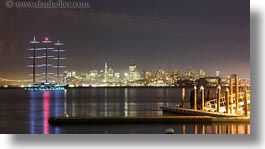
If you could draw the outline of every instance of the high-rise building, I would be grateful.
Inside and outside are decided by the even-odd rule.
[[[86,79],[87,75],[87,73],[81,73],[80,76],[81,78]]]
[[[188,74],[189,77],[192,77],[194,74],[194,72],[191,66],[192,65],[189,65]]]
[[[104,78],[103,82],[107,82],[108,80],[108,66],[106,61],[105,63],[105,67],[104,74]]]
[[[115,74],[114,72],[114,79],[112,79],[116,82],[120,82],[120,73],[116,72]]]
[[[164,79],[165,75],[165,70],[161,69],[159,69],[157,73],[157,78],[160,79]]]
[[[220,77],[221,72],[222,71],[218,70],[216,72],[216,77]]]
[[[129,65],[129,72],[135,72],[136,70],[136,65],[132,63]]]
[[[69,78],[67,77],[71,77],[71,72],[67,71],[63,72],[66,73],[66,77]]]
[[[120,73],[114,73],[114,77],[117,79],[120,79]]]
[[[181,70],[175,69],[174,71],[174,75],[180,76],[179,75],[181,74],[180,71]]]
[[[129,81],[134,81],[138,80],[138,73],[136,67],[136,65],[132,63],[129,65],[129,75],[128,73],[129,77]]]
[[[90,77],[91,82],[92,81],[96,80],[96,79],[98,72],[97,70],[91,70],[89,75]]]
[[[205,77],[206,76],[206,72],[202,69],[200,69],[199,72],[199,76],[201,77]]]
[[[109,68],[108,73],[108,81],[110,81],[114,76],[114,72],[112,68]]]
[[[150,79],[148,78],[152,77],[152,72],[150,71],[145,71],[144,74],[144,78],[146,79]]]
[[[76,71],[72,71],[71,73],[71,77],[75,77],[76,75]]]

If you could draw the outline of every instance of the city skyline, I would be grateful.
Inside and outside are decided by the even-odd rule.
[[[45,74],[36,76],[36,80],[33,84],[38,83],[44,82],[48,80],[51,83],[66,84],[70,87],[138,87],[178,87],[182,86],[189,87],[194,85],[201,81],[199,80],[206,80],[213,86],[220,85],[227,86],[231,77],[238,74],[223,74],[221,70],[216,70],[214,75],[209,75],[203,68],[197,69],[193,69],[190,65],[187,70],[182,72],[179,69],[169,70],[161,68],[154,71],[139,69],[137,65],[133,63],[129,64],[126,71],[122,72],[112,69],[112,66],[105,62],[103,67],[100,69],[95,69],[89,70],[85,72],[79,72],[75,70],[71,71],[61,71],[62,75],[57,79],[58,75],[55,73],[58,69],[49,69],[49,73],[54,75],[49,75],[49,79],[45,78]],[[32,86],[32,81],[33,78],[31,79],[20,80],[4,79],[0,77],[0,87],[17,87]],[[250,78],[239,77],[239,86],[250,86]],[[45,71],[45,67],[40,67],[40,69],[44,69]],[[38,72],[36,69],[36,73]]]
[[[94,69],[101,69],[102,63],[106,61],[114,66],[113,69],[121,71],[127,70],[127,65],[131,63],[136,63],[141,69],[156,70],[160,68],[168,69],[172,70],[177,68],[181,71],[185,71],[190,65],[196,69],[204,68],[210,74],[214,75],[216,70],[221,70],[223,74],[231,74],[235,73],[242,77],[250,77],[249,22],[249,0],[237,1],[229,1],[229,6],[224,2],[206,0],[196,1],[192,0],[184,1],[138,1],[127,0],[123,1],[103,1],[99,2],[91,0],[91,9],[10,9],[0,7],[0,27],[6,30],[1,30],[0,39],[0,57],[1,61],[0,66],[0,77],[9,78],[30,78],[25,75],[31,70],[24,67],[28,62],[25,58],[28,54],[25,49],[31,47],[28,43],[34,34],[40,40],[47,36],[54,41],[59,39],[66,44],[64,47],[67,51],[65,55],[68,59],[64,64],[68,66],[68,70],[74,70],[82,72]]]
[[[219,73],[220,71],[220,77],[224,77],[232,75],[233,74],[225,74],[221,73],[223,71],[216,69],[209,73],[210,72],[205,71],[205,68],[194,68],[190,65],[184,70],[183,71],[177,68],[178,67],[171,69],[164,68],[160,67],[157,67],[157,69],[152,69],[152,70],[145,68],[140,68],[142,67],[136,64],[138,63],[129,63],[125,66],[128,67],[124,70],[118,70],[114,68],[116,67],[112,65],[107,62],[103,63],[102,62],[102,67],[97,69],[88,69],[84,71],[70,70],[67,69],[64,71],[69,72],[75,72],[79,74],[84,73],[89,73],[91,71],[98,70],[96,71],[101,71],[105,73],[107,69],[108,71],[109,69],[113,70],[115,72],[121,73],[125,73],[129,71],[130,69],[130,65],[134,65],[137,66],[136,70],[140,72],[146,71],[153,72],[153,73],[158,71],[160,70],[169,71],[173,72],[177,70],[180,74],[184,74],[190,70],[197,72],[201,71],[202,69],[207,75],[208,76],[216,76],[216,72],[218,71]],[[107,64],[107,68],[106,66]]]
[[[203,70],[207,75],[208,76],[216,76],[217,71],[221,72],[220,75],[221,78],[224,78],[233,74],[237,74],[236,72],[232,73],[224,73],[222,70],[218,69],[213,70],[209,70],[206,68],[196,68],[191,65],[187,66],[184,67],[184,69],[180,69],[177,67],[168,68],[168,67],[162,68],[164,67],[157,67],[152,69],[144,68],[141,66],[137,65],[137,71],[141,72],[148,71],[154,73],[159,71],[160,70],[168,71],[173,72],[177,70],[181,73],[179,74],[184,74],[190,70],[188,69],[192,69],[192,71],[198,72],[201,70]],[[65,69],[62,71],[69,72],[76,72],[77,74],[88,73],[95,70],[100,71],[106,72],[105,71],[104,67],[106,63],[107,63],[109,67],[107,67],[111,69],[115,72],[117,72],[123,74],[129,71],[128,67],[130,64],[134,64],[136,65],[138,63],[130,63],[124,64],[123,68],[126,68],[124,69],[117,69],[116,70],[117,66],[114,66],[107,62],[104,63],[100,62],[101,66],[102,67],[87,67],[92,69],[85,69],[81,70],[77,68],[73,69]],[[29,75],[32,70],[29,68],[26,74],[18,75],[21,77],[8,77],[10,76],[4,77],[0,76],[0,78],[6,79],[17,80],[31,80],[33,76]],[[54,68],[50,68],[50,72],[55,74],[53,75],[56,76],[56,69]],[[250,80],[250,76],[240,76],[240,78],[249,78]],[[38,72],[42,72],[42,69],[41,71]],[[40,68],[35,68],[38,69]]]

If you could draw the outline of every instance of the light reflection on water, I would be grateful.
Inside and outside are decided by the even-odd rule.
[[[43,106],[44,120],[44,134],[49,134],[49,125],[48,121],[49,117],[50,105],[50,93],[51,95],[50,91],[45,91],[44,94]]]
[[[72,89],[56,91],[22,91],[14,89],[10,90],[0,90],[0,95],[4,95],[4,100],[0,100],[1,110],[0,133],[19,133],[42,134],[78,133],[163,133],[166,128],[171,127],[175,129],[175,133],[182,134],[250,134],[250,124],[175,124],[123,125],[104,125],[104,124],[84,126],[50,126],[47,119],[51,116],[61,116],[67,113],[73,116],[131,116],[164,115],[160,109],[161,106],[173,106],[181,103],[180,98],[180,89],[172,88],[93,88],[81,89]],[[12,123],[16,120],[19,126],[14,129]],[[186,101],[189,101],[190,89],[186,93]],[[12,109],[14,117],[9,114]],[[19,119],[15,117],[20,117]]]
[[[45,134],[56,133],[60,133],[62,132],[59,127],[55,127],[51,130],[50,131],[51,128],[48,122],[49,117],[52,116],[59,116],[63,115],[63,113],[61,107],[65,107],[60,104],[65,103],[60,101],[62,99],[67,99],[63,96],[67,94],[61,94],[65,91],[29,91],[30,108],[29,112],[30,118],[30,127],[29,125],[30,130],[29,134]]]

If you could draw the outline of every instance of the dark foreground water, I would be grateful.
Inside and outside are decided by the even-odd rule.
[[[139,116],[164,115],[160,108],[162,106],[173,106],[181,103],[180,99],[181,91],[177,88],[76,88],[63,91],[25,91],[22,89],[0,89],[0,133],[10,134],[19,134],[23,133],[32,134],[55,134],[72,133],[76,134],[85,133],[131,133],[137,133],[157,134],[164,133],[166,128],[173,127],[176,134],[250,134],[250,124],[241,123],[215,124],[144,124],[108,125],[100,124],[94,125],[64,126],[53,126],[49,125],[48,120],[50,116],[61,116],[65,113],[68,113],[73,116]],[[190,90],[186,90],[186,101],[189,102]]]

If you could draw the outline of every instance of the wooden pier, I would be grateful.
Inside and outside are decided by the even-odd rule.
[[[241,116],[250,117],[250,91],[246,86],[243,91],[239,92],[238,77],[235,73],[230,76],[229,87],[228,89],[226,86],[225,93],[222,93],[222,87],[217,84],[215,91],[215,98],[211,89],[208,89],[208,94],[205,100],[205,87],[199,84],[194,86],[193,90],[191,91],[190,100],[190,105],[188,109],[185,103],[185,88],[182,88],[181,93],[181,105],[177,105],[174,107],[161,107],[164,112],[168,112],[182,115],[203,116],[226,117],[234,117]],[[233,80],[234,77],[234,82]]]
[[[204,116],[221,117],[242,117],[242,116],[234,114],[225,113],[215,112],[210,112],[198,110],[191,109],[185,108],[168,107],[161,107],[161,108],[163,111],[164,112],[179,114],[183,115],[198,116]]]
[[[223,117],[203,116],[147,116],[133,117],[113,116],[109,116],[107,117],[53,117],[49,118],[49,123],[53,125],[57,125],[82,124],[156,124],[165,123],[169,124],[182,123],[225,123],[234,122],[232,123],[239,122],[244,122],[249,123],[250,120],[249,117],[233,117],[235,116],[227,117]]]

